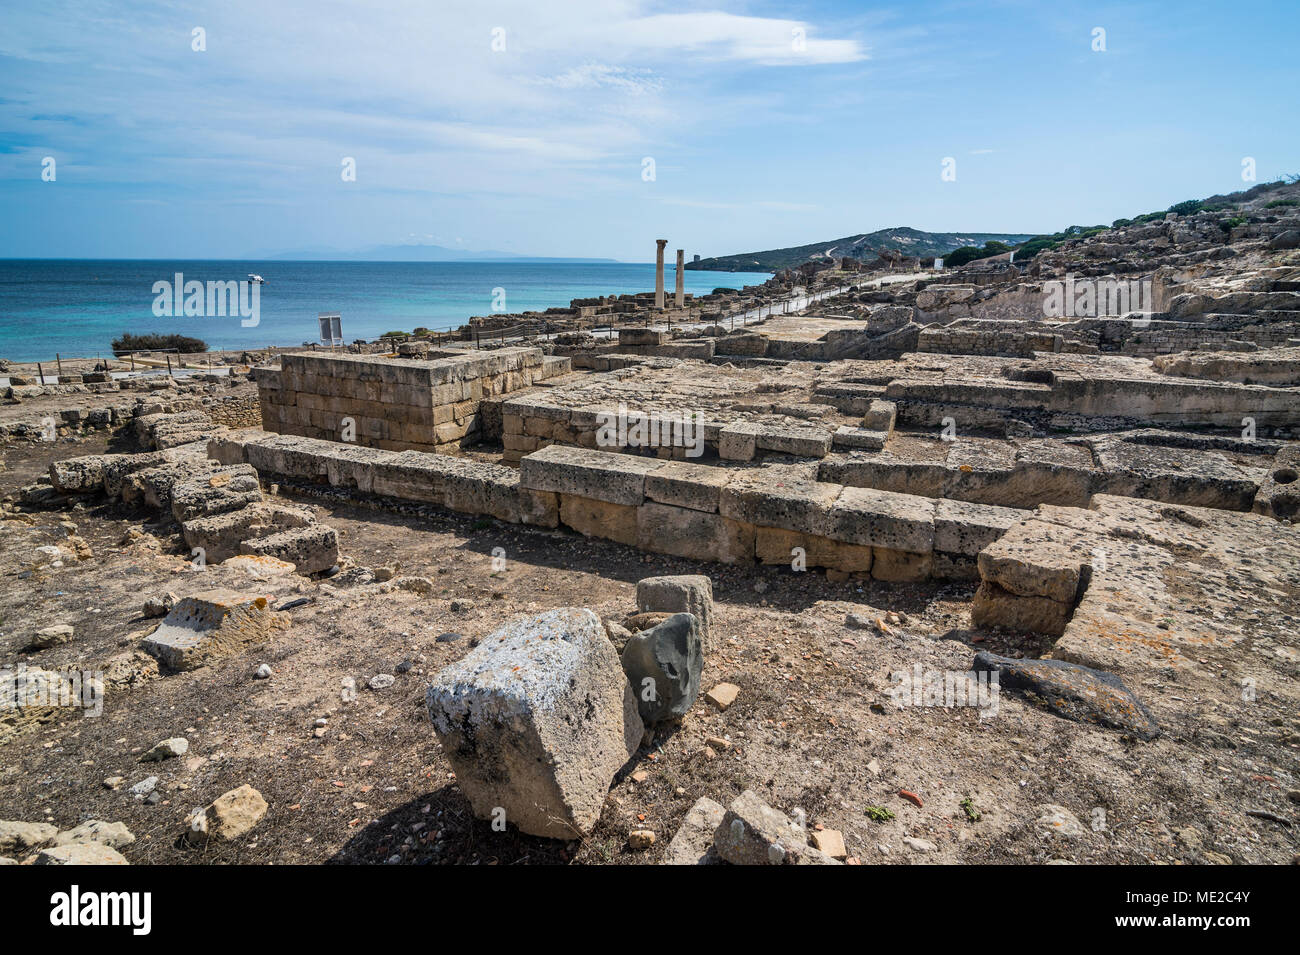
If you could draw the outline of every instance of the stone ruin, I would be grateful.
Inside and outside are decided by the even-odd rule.
[[[426,697],[431,723],[475,815],[486,820],[499,810],[523,833],[568,839],[592,831],[614,778],[655,732],[701,706],[700,670],[720,646],[709,583],[726,565],[821,571],[830,579],[896,586],[967,586],[972,629],[1035,635],[1042,660],[978,653],[972,665],[1059,716],[1147,743],[1160,736],[1171,710],[1146,692],[1155,675],[1179,673],[1180,694],[1216,693],[1214,666],[1295,705],[1295,633],[1285,625],[1300,586],[1300,266],[1297,216],[1264,212],[1265,193],[1239,200],[1234,218],[1209,212],[1116,228],[1042,252],[1028,263],[986,262],[947,272],[810,269],[800,306],[763,317],[704,314],[681,296],[669,308],[660,265],[655,301],[608,337],[527,338],[491,348],[457,341],[381,354],[297,352],[252,370],[260,421],[219,423],[210,409],[143,406],[124,412],[150,450],[55,460],[48,481],[23,492],[29,504],[99,492],[171,515],[184,541],[214,563],[249,558],[283,561],[304,578],[330,576],[341,559],[335,532],[280,495],[326,490],[359,502],[421,505],[699,562],[700,574],[640,582],[634,634],[577,606],[506,621],[432,680]],[[692,807],[663,861],[798,864],[840,862],[843,847],[812,835],[749,791],[725,805],[706,797]],[[246,629],[266,630],[265,608],[217,591],[175,609],[147,649],[174,670],[247,644]],[[1065,279],[1147,283],[1143,310],[1049,316],[1043,305]],[[721,711],[736,697],[725,683],[702,695]],[[661,696],[638,698],[645,679]]]

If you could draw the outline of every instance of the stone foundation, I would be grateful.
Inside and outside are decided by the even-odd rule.
[[[478,405],[486,397],[503,395],[533,386],[537,382],[568,371],[567,359],[544,358],[540,349],[519,347],[445,357],[427,361],[345,354],[303,353],[282,356],[280,369],[255,369],[264,428],[278,433],[336,441],[344,440],[346,419],[351,419],[353,437],[358,445],[380,449],[453,452],[480,439],[482,431]]]

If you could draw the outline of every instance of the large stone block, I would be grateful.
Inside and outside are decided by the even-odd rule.
[[[1017,595],[1029,597],[1040,596],[1073,607],[1087,578],[1085,571],[1091,564],[1095,542],[1082,531],[1037,520],[1020,522],[1008,529],[998,540],[984,548],[977,557],[981,578]]]
[[[241,542],[314,523],[315,519],[309,511],[299,508],[275,504],[262,503],[248,506],[239,510],[187,521],[182,526],[183,537],[190,548],[201,548],[205,562],[217,563],[239,554]]]
[[[735,521],[717,514],[653,503],[644,503],[637,511],[637,545],[641,550],[688,558],[734,564],[747,563],[753,561],[753,525]]]
[[[841,491],[841,486],[812,481],[792,470],[778,467],[765,467],[738,475],[721,490],[719,513],[736,521],[815,534],[824,534],[829,510]]]
[[[267,639],[272,619],[266,597],[247,597],[227,591],[209,591],[181,599],[156,630],[143,641],[142,648],[165,665],[177,671],[194,669],[250,645]]]
[[[636,507],[644,500],[646,475],[661,466],[657,460],[630,455],[605,452],[556,444],[546,447],[523,458],[520,463],[520,484],[526,488],[603,501],[613,504]]]
[[[829,539],[824,537],[774,528],[756,527],[755,532],[755,557],[764,564],[795,567],[796,548],[802,549],[803,564],[806,568],[819,567],[850,573],[868,573],[871,569],[873,558],[873,548]]]
[[[917,553],[928,553],[933,549],[935,501],[929,498],[866,488],[844,487],[831,506],[825,521],[816,531],[827,537],[856,544]]]
[[[699,621],[704,649],[707,653],[714,648],[713,621],[713,592],[710,578],[704,575],[669,575],[642,579],[637,585],[636,596],[638,612],[690,613]]]
[[[946,553],[974,557],[985,547],[996,541],[1011,527],[1030,516],[1031,512],[1010,508],[941,499],[936,502],[935,517],[934,550]]]
[[[1001,627],[1015,631],[1025,631],[1054,636],[1063,635],[1073,613],[1073,604],[1041,596],[1024,596],[1007,590],[990,580],[983,580],[976,592],[971,609],[972,624],[979,628]]]
[[[806,830],[794,824],[787,816],[767,805],[753,790],[746,790],[730,804],[715,832],[714,845],[719,857],[735,865],[805,865],[816,864],[837,865],[841,863],[809,845]]]
[[[439,672],[426,692],[432,723],[475,815],[485,819],[504,809],[505,819],[528,834],[565,839],[576,838],[591,830],[599,816],[614,775],[635,751],[645,731],[635,699],[599,617],[587,609],[561,608],[537,615],[517,618],[491,634],[460,660]]]
[[[646,475],[645,497],[654,502],[708,512],[717,512],[721,490],[733,476],[725,469],[711,466],[671,461],[667,461]]]
[[[240,546],[240,554],[270,557],[293,564],[296,572],[304,575],[318,573],[336,565],[339,559],[338,536],[334,528],[317,522],[305,526],[286,530],[262,537],[243,541]]]
[[[50,480],[55,489],[63,493],[88,493],[102,490],[105,469],[118,455],[88,455],[52,462],[49,467]]]
[[[561,523],[585,536],[609,539],[630,546],[636,546],[638,539],[638,508],[566,494],[560,496],[559,518]]]
[[[173,517],[180,523],[199,517],[236,510],[263,500],[257,472],[246,463],[219,469],[209,474],[196,478],[177,481],[171,488],[171,506]]]

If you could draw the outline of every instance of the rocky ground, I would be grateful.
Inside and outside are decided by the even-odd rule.
[[[350,499],[285,488],[279,492],[337,528],[351,568],[331,580],[256,575],[222,565],[195,572],[171,522],[92,499],[62,510],[7,511],[0,540],[0,653],[6,664],[105,670],[103,715],[58,712],[48,723],[8,725],[0,781],[0,819],[72,830],[91,819],[124,826],[110,842],[131,863],[295,862],[654,863],[702,796],[727,806],[746,790],[815,831],[843,833],[844,855],[865,864],[938,862],[1285,863],[1296,858],[1296,757],[1300,719],[1262,707],[1230,706],[1216,734],[1194,735],[1175,725],[1153,741],[1066,719],[1005,691],[994,716],[968,707],[894,706],[895,672],[969,670],[976,651],[1037,657],[1044,639],[970,628],[971,585],[894,585],[772,568],[727,568],[638,553],[612,543],[421,509],[377,510]],[[715,652],[706,657],[702,689],[730,682],[740,691],[725,712],[702,694],[678,728],[660,731],[617,776],[591,836],[567,842],[530,837],[474,819],[429,723],[424,691],[432,676],[514,616],[574,605],[621,622],[636,611],[635,585],[642,577],[703,572],[713,579]],[[278,617],[267,641],[195,671],[164,675],[136,647],[155,621],[142,616],[148,598],[206,590],[214,585],[268,598]],[[233,840],[187,838],[193,812],[246,785],[258,791],[267,808],[246,833]],[[103,438],[6,446],[0,488],[11,494],[57,458],[102,451]],[[72,627],[70,639],[31,650],[35,633],[57,623]],[[35,850],[0,828],[0,855],[22,859]],[[1179,690],[1153,676],[1138,697],[1176,699]],[[391,588],[389,576],[427,577],[429,593]],[[185,739],[181,754],[142,763],[157,743]],[[84,556],[37,568],[42,545]],[[148,777],[157,777],[152,794],[132,794]]]

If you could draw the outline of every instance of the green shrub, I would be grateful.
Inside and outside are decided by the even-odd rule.
[[[1016,262],[1022,262],[1032,258],[1042,251],[1054,248],[1060,244],[1061,239],[1057,236],[1037,236],[1021,244],[1016,250]]]
[[[1279,199],[1268,202],[1265,206],[1266,209],[1300,205],[1300,200],[1292,198]]]
[[[1175,204],[1169,207],[1168,211],[1181,216],[1186,215],[1190,215],[1201,210],[1204,204],[1202,200],[1187,200]]]
[[[387,331],[380,336],[380,338],[401,338],[410,337],[409,333],[402,331]]]
[[[136,335],[129,333],[125,333],[111,342],[111,349],[116,356],[135,351],[149,351],[173,349],[181,353],[199,353],[208,351],[208,346],[202,339],[176,334],[150,334]]]
[[[1112,228],[1122,228],[1133,224],[1133,219],[1119,218],[1112,223]]]
[[[1247,222],[1247,218],[1240,216],[1236,216],[1220,221],[1219,226],[1225,232],[1229,232],[1234,228],[1243,225]]]
[[[942,256],[945,267],[958,267],[985,256],[981,248],[973,246],[964,246]]]

